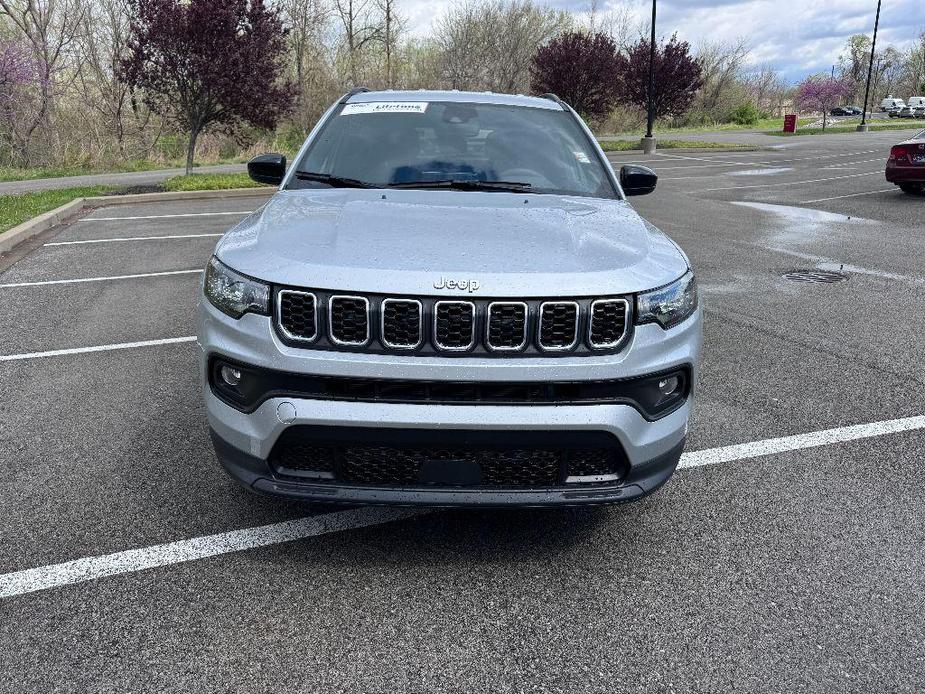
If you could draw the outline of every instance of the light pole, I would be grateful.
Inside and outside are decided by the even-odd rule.
[[[871,79],[876,45],[877,34],[882,0],[878,0],[872,44],[869,66],[866,84],[861,124],[856,127],[859,132],[864,132],[868,131],[869,127],[866,122],[867,109],[869,97]]]
[[[653,135],[654,111],[653,99],[654,83],[654,72],[656,29],[656,0],[652,0],[651,32],[647,97],[647,127],[646,134],[642,141],[643,152],[649,154],[654,153],[656,149],[656,141]]]
[[[877,91],[879,80],[881,76],[881,66],[882,58],[878,57],[873,79],[873,88],[874,98],[876,98]],[[887,66],[890,66],[889,62]],[[862,118],[863,121],[863,115]]]

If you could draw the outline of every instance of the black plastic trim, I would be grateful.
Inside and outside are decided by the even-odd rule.
[[[641,376],[622,379],[575,381],[480,382],[368,378],[312,375],[277,371],[248,365],[213,353],[209,359],[209,384],[214,395],[233,408],[246,413],[252,412],[270,398],[283,398],[393,404],[514,406],[548,406],[622,404],[631,406],[649,421],[655,421],[669,415],[683,405],[692,390],[691,368],[686,365]],[[682,381],[676,397],[663,407],[648,407],[640,400],[645,382],[659,380],[670,375],[679,375]],[[241,370],[243,375],[237,391],[232,391],[220,381],[220,368],[224,363]],[[252,383],[248,392],[240,390]]]
[[[350,90],[339,100],[338,104],[344,104],[348,103],[349,99],[354,96],[361,93],[366,93],[370,91],[370,89],[366,87],[356,87]]]
[[[685,443],[684,439],[667,452],[652,459],[631,467],[626,478],[611,486],[529,489],[490,489],[397,487],[363,487],[326,483],[315,483],[278,477],[266,461],[237,448],[210,428],[210,433],[218,459],[230,476],[251,491],[274,497],[333,504],[352,504],[443,507],[480,506],[484,507],[567,506],[620,503],[638,499],[656,491],[669,480],[678,465]]]
[[[562,101],[560,97],[553,93],[546,93],[541,95],[541,98],[547,99],[552,101],[559,105],[563,110],[567,110],[567,105]]]

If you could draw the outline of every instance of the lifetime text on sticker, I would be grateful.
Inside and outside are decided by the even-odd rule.
[[[377,113],[418,113],[422,114],[426,112],[428,106],[428,102],[371,102],[367,103],[357,103],[345,105],[340,115],[347,115]]]

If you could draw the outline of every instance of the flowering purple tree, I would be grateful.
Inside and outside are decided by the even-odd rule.
[[[10,156],[17,147],[17,123],[26,120],[25,114],[31,107],[32,89],[40,83],[42,72],[28,47],[18,42],[4,42],[0,39],[0,138],[4,148]]]
[[[275,127],[277,120],[289,110],[297,88],[283,79],[286,31],[278,11],[261,0],[130,0],[130,35],[127,52],[121,63],[119,77],[133,89],[140,91],[146,104],[153,112],[172,117],[189,135],[187,150],[186,171],[191,173],[197,137],[210,126],[230,131],[243,122],[266,129]]]
[[[554,93],[563,99],[577,111],[587,118],[598,119],[608,114],[615,100],[615,79],[617,68],[617,49],[613,40],[604,33],[591,34],[575,32],[565,32],[537,50],[531,61],[531,88],[536,94]]]
[[[826,128],[828,110],[835,107],[839,102],[855,93],[857,86],[855,82],[849,78],[816,75],[808,77],[798,85],[795,100],[797,108],[823,112],[823,130]]]
[[[689,43],[679,41],[674,34],[667,43],[655,46],[653,105],[655,119],[666,116],[682,116],[690,106],[695,95],[704,83],[702,66],[699,61],[691,56]],[[616,88],[618,101],[643,108],[647,106],[650,47],[648,39],[643,39],[629,48],[626,54],[619,53],[616,68]]]

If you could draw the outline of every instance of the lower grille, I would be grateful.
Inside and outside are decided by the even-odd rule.
[[[522,441],[506,446],[477,444],[461,445],[453,440],[473,436],[473,432],[441,432],[429,436],[426,443],[414,444],[419,432],[393,432],[385,441],[313,440],[302,431],[314,427],[293,427],[284,432],[271,453],[270,461],[278,473],[288,476],[310,478],[316,482],[329,482],[353,485],[382,486],[520,488],[544,488],[568,486],[575,484],[614,483],[624,477],[628,467],[620,446],[567,448],[548,445],[553,438],[562,439],[570,434],[552,434],[540,445],[525,445],[528,440],[544,436],[535,432],[517,437]],[[607,434],[584,432],[599,440]],[[407,445],[399,442],[401,437],[412,439]],[[348,439],[350,434],[342,432],[339,438]],[[460,479],[460,469],[465,477]]]
[[[622,475],[623,463],[616,451],[612,449],[592,449],[586,450],[573,451],[569,458],[567,482],[601,482],[619,479]]]
[[[274,462],[277,468],[298,473],[308,471],[315,471],[318,477],[324,477],[333,478],[335,460],[327,446],[297,440],[291,440],[276,448]]]
[[[341,459],[341,473],[337,478],[356,484],[381,485],[408,485],[417,481],[421,462],[417,456],[396,448],[351,446],[331,447],[327,454],[336,459]]]

